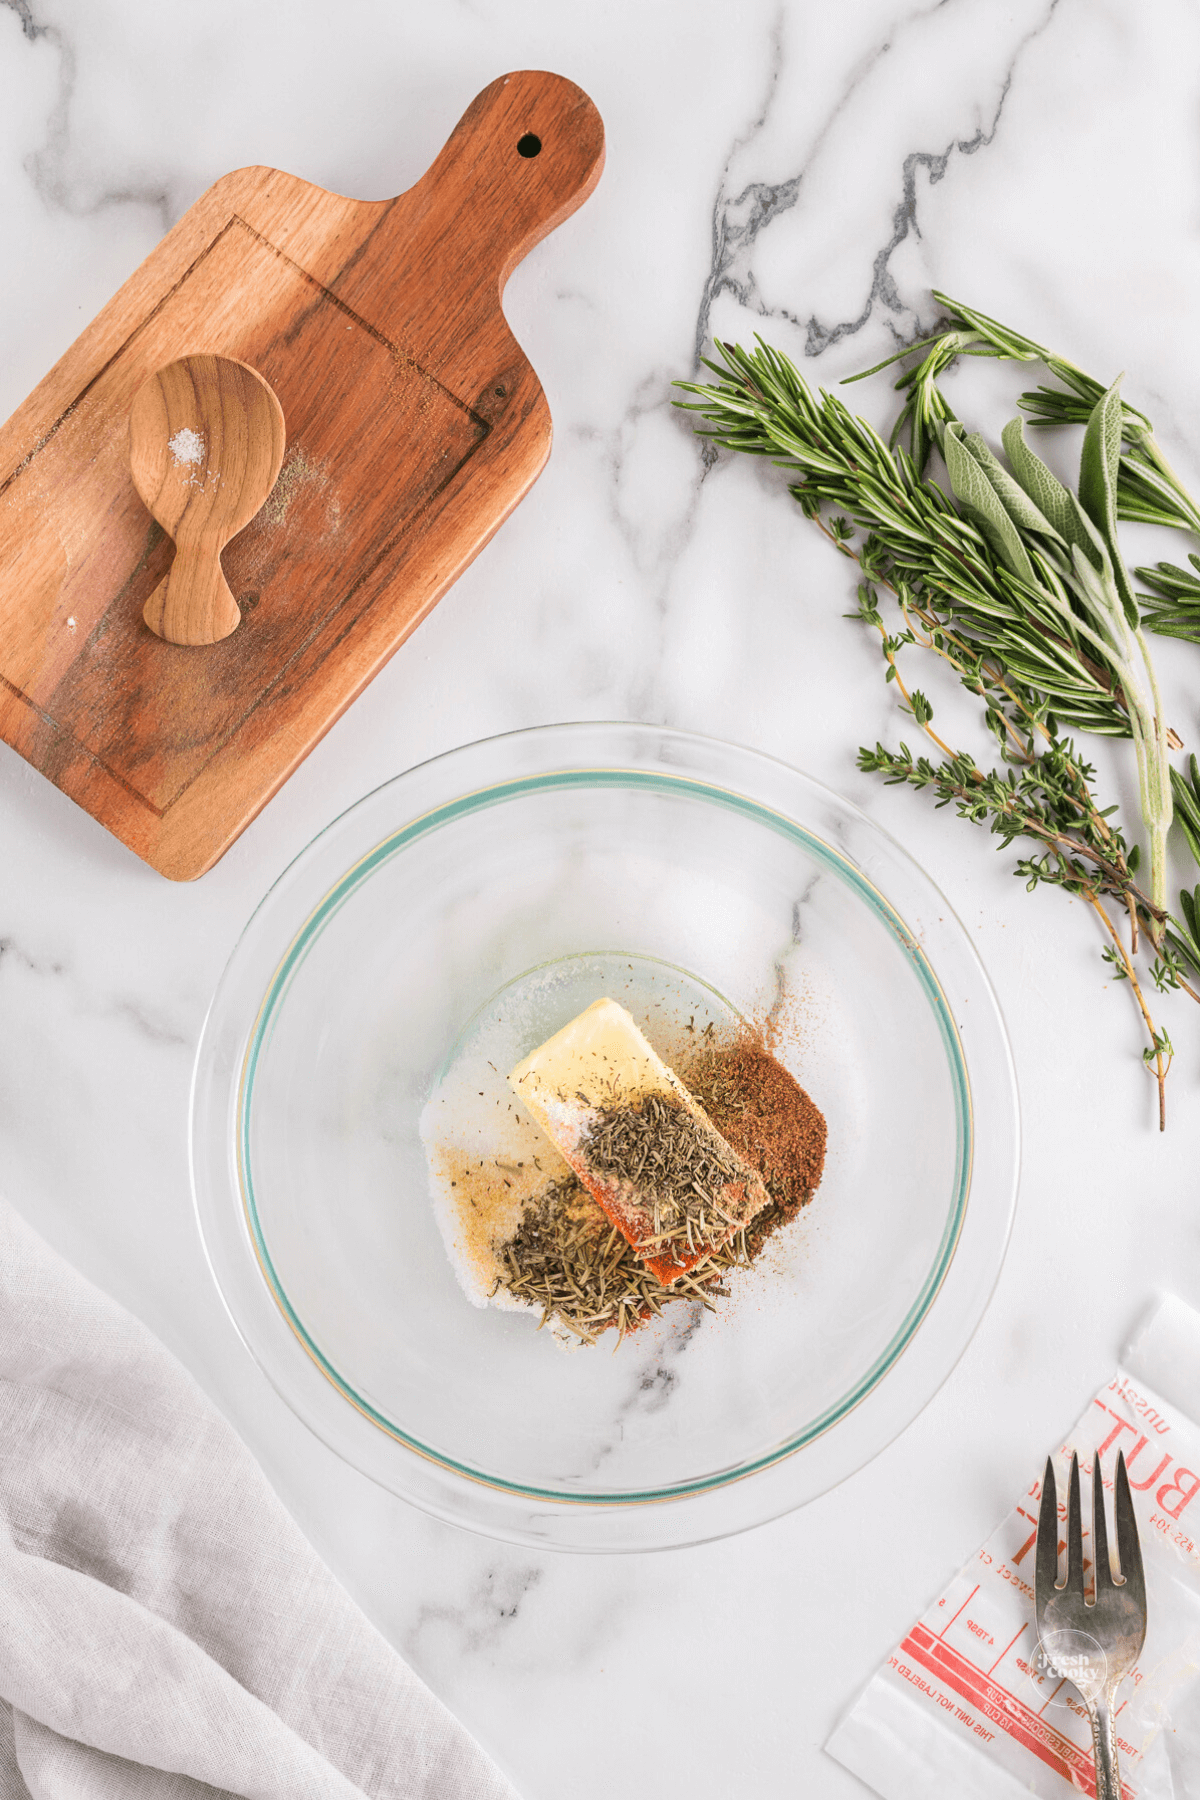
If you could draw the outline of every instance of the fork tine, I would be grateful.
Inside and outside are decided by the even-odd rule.
[[[1107,1534],[1103,1487],[1099,1454],[1095,1453],[1092,1474],[1092,1540],[1093,1576],[1096,1599],[1104,1591],[1113,1587],[1113,1581]]]
[[[1123,1451],[1119,1453],[1115,1482],[1115,1527],[1122,1577],[1131,1600],[1144,1611],[1145,1607],[1145,1586],[1142,1559]]]
[[[1052,1457],[1048,1457],[1044,1473],[1038,1519],[1035,1572],[1035,1594],[1039,1608],[1045,1605],[1056,1585],[1058,1572],[1058,1534],[1057,1491]]]
[[[1067,1546],[1067,1572],[1064,1591],[1082,1599],[1084,1594],[1079,1461],[1077,1453],[1073,1453],[1069,1480]]]

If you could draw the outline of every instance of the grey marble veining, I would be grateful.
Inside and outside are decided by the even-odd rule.
[[[3,0],[16,15],[27,43],[49,48],[57,62],[56,97],[46,116],[44,141],[25,160],[34,189],[48,207],[76,216],[98,213],[107,208],[122,206],[149,207],[164,233],[174,221],[171,197],[165,188],[132,185],[109,188],[94,185],[87,175],[74,166],[71,137],[71,115],[77,75],[77,59],[72,36],[60,24],[45,22],[28,0]]]
[[[859,331],[874,317],[886,326],[896,348],[914,340],[932,323],[935,311],[924,298],[904,297],[890,266],[896,252],[910,236],[920,238],[919,193],[944,179],[954,157],[970,157],[994,144],[1010,91],[1028,46],[1050,28],[1061,0],[1049,0],[1020,32],[1005,62],[986,71],[985,86],[996,91],[975,101],[975,111],[987,114],[968,135],[951,135],[941,148],[915,148],[904,154],[893,179],[897,189],[889,236],[871,258],[869,287],[857,317],[832,322],[765,299],[755,272],[755,252],[761,237],[779,216],[792,211],[837,127],[849,118],[860,131],[868,127],[866,118],[854,119],[857,102],[870,82],[903,54],[905,37],[914,34],[942,4],[894,21],[885,34],[864,47],[807,145],[801,166],[781,180],[734,182],[734,171],[740,176],[781,97],[786,59],[782,19],[773,34],[767,96],[760,111],[732,148],[712,213],[713,258],[696,321],[695,366],[707,348],[714,305],[727,292],[743,312],[780,320],[804,330],[804,355],[814,358]],[[1031,7],[1012,9],[1011,20],[1018,31]]]
[[[672,400],[712,338],[766,336],[826,387],[921,335],[939,287],[1126,381],[1151,412],[1187,480],[1200,486],[1200,358],[1193,319],[1200,278],[1200,14],[1190,1],[1015,0],[1013,4],[748,0],[735,21],[718,0],[615,0],[601,12],[510,0],[440,7],[227,0],[185,10],[146,0],[4,0],[0,7],[0,410],[10,411],[199,192],[228,169],[261,161],[340,191],[378,199],[416,180],[473,94],[506,67],[558,68],[591,92],[607,121],[609,164],[595,196],[513,273],[505,312],[545,386],[557,432],[548,470],[484,553],[210,875],[188,889],[161,882],[10,752],[0,748],[0,1159],[9,1194],[50,1240],[163,1335],[228,1413],[313,1541],[374,1619],[498,1757],[528,1800],[596,1800],[637,1780],[661,1800],[849,1800],[865,1790],[820,1751],[829,1729],[931,1594],[985,1536],[1105,1372],[1152,1294],[1169,1285],[1200,1303],[1192,1150],[1200,1120],[1200,1032],[1175,1006],[1171,1131],[1159,1141],[1129,997],[1110,988],[1082,905],[1024,892],[990,839],[857,771],[857,746],[902,735],[873,639],[853,620],[854,576],[802,518],[779,471],[705,454]],[[643,717],[742,741],[803,768],[862,805],[928,868],[984,959],[1006,1015],[1020,1073],[1029,1151],[1015,1237],[995,1298],[960,1366],[922,1416],[871,1465],[801,1513],[726,1543],[646,1559],[561,1557],[501,1547],[417,1515],[339,1462],[293,1418],[246,1355],[211,1284],[190,1207],[186,1142],[190,1056],[225,959],[265,889],[322,825],[387,776],[472,738],[569,717]],[[1200,652],[1161,657],[1171,718],[1192,747],[1200,736]],[[627,1405],[650,1416],[687,1357],[640,1372]],[[1119,747],[1096,746],[1102,781],[1127,801],[1131,782]],[[887,381],[843,391],[873,419],[887,418]]]
[[[480,1574],[463,1603],[456,1605],[446,1599],[422,1605],[402,1647],[413,1660],[421,1660],[423,1638],[427,1633],[439,1632],[453,1641],[457,1656],[486,1658],[517,1619],[544,1576],[544,1568],[533,1564],[520,1565],[507,1559]]]

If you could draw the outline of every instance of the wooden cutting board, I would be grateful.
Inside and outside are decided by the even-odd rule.
[[[346,199],[276,170],[252,167],[223,177],[191,208],[0,431],[0,736],[153,867],[175,880],[197,877],[215,862],[474,557],[532,484],[550,452],[551,422],[542,388],[501,315],[500,290],[519,259],[590,194],[604,165],[602,120],[583,91],[552,73],[521,72],[498,79],[476,98],[425,177],[399,198],[375,203]],[[190,354],[233,358],[261,374],[282,405],[287,441],[281,473],[262,510],[225,548],[220,563],[243,616],[236,630],[216,644],[170,644],[147,627],[142,609],[169,569],[175,547],[139,497],[130,473],[129,420],[135,394],[154,372]]]

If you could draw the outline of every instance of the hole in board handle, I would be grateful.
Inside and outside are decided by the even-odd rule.
[[[528,158],[536,157],[540,153],[542,146],[541,140],[535,133],[527,133],[519,139],[517,146],[518,153],[523,157]]]

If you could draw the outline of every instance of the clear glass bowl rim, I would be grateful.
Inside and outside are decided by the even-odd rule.
[[[904,849],[855,806],[787,764],[743,747],[666,728],[617,721],[537,727],[460,746],[384,782],[339,815],[288,865],[250,917],[216,990],[197,1050],[190,1129],[193,1191],[205,1253],[236,1330],[276,1388],[322,1441],[384,1485],[437,1515],[516,1542],[563,1543],[564,1547],[626,1549],[698,1541],[774,1517],[831,1486],[783,1483],[796,1497],[767,1499],[765,1481],[853,1419],[903,1360],[951,1280],[969,1218],[987,1203],[989,1272],[973,1269],[972,1298],[937,1363],[936,1379],[920,1381],[918,1403],[833,1479],[839,1479],[883,1448],[932,1396],[966,1347],[1000,1270],[1015,1203],[1018,1145],[1016,1086],[1008,1044],[995,994],[953,910]],[[645,1494],[569,1495],[496,1479],[430,1450],[367,1405],[313,1344],[276,1277],[256,1218],[245,1131],[256,1059],[274,1002],[285,990],[315,933],[381,861],[445,820],[533,789],[588,782],[687,787],[712,804],[731,805],[799,842],[856,889],[908,951],[935,1014],[954,1080],[961,1136],[958,1191],[934,1265],[892,1342],[840,1401],[790,1439],[749,1463]],[[955,1020],[955,996],[946,995],[935,965],[897,907],[849,855],[773,800],[745,790],[754,780],[730,787],[728,764],[744,777],[758,773],[852,822],[927,890],[939,920],[956,935],[974,983],[973,1030],[984,1016],[991,1026],[989,1114],[998,1110],[1010,1147],[1007,1169],[987,1161],[989,1194],[979,1200],[981,1111]],[[228,1017],[240,969],[263,927],[277,929],[273,915],[369,810],[399,799],[396,823],[344,864],[286,939],[252,1015],[234,1088],[239,1193],[232,1197],[253,1250],[259,1281],[287,1341],[247,1299],[245,1270],[231,1271],[228,1227],[211,1158],[214,1111],[229,1119],[230,1082],[214,1081],[214,1041]],[[704,1499],[730,1490],[749,1497],[756,1488],[768,1510],[738,1505],[739,1522],[711,1528],[698,1515]],[[364,1430],[395,1446],[396,1469],[386,1470],[353,1439]],[[637,1510],[661,1523],[646,1542],[627,1542],[618,1522]],[[299,1352],[346,1416],[337,1422],[288,1354]],[[481,758],[491,765],[488,781],[465,788],[454,779],[460,767]],[[656,748],[657,766],[631,759],[629,744]],[[425,787],[421,811],[404,808],[409,790]],[[522,772],[497,771],[506,754]],[[588,1528],[606,1517],[618,1530]],[[575,1522],[547,1530],[555,1517]],[[479,1505],[485,1493],[500,1503]],[[690,1522],[676,1516],[690,1506]]]

